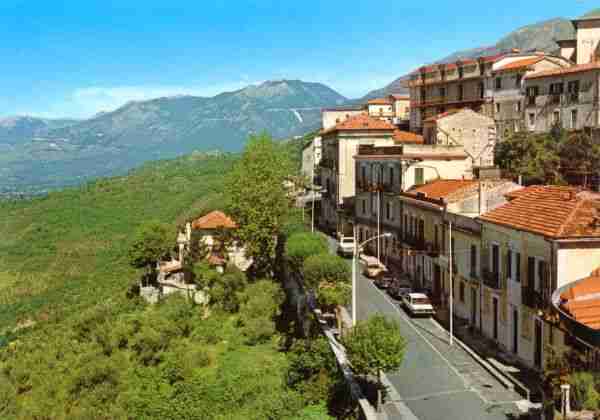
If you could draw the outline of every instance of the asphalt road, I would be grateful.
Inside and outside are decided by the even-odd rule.
[[[447,332],[431,319],[427,318],[414,319],[408,316],[400,306],[384,292],[376,288],[371,280],[359,274],[358,278],[357,297],[358,302],[357,317],[359,321],[377,313],[383,314],[397,321],[407,342],[405,357],[401,368],[396,372],[387,372],[386,376],[391,386],[389,398],[384,407],[386,413],[390,419],[407,419],[413,416],[420,420],[447,420],[454,419],[467,420],[512,419],[518,418],[520,413],[516,403],[523,404],[521,396],[512,390],[508,390],[457,344],[450,346]]]

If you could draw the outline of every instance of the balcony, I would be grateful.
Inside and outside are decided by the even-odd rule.
[[[494,272],[486,268],[484,268],[483,270],[482,268],[482,273],[483,281],[484,285],[493,289],[499,289],[501,288],[500,281],[500,276],[498,272]]]
[[[533,288],[526,286],[522,286],[521,293],[522,300],[522,304],[531,308],[538,309],[543,309],[544,305],[544,301],[542,293],[533,289]]]

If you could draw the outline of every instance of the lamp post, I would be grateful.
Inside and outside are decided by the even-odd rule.
[[[355,326],[356,325],[357,311],[357,286],[356,288],[357,280],[356,266],[357,262],[357,256],[360,251],[365,244],[373,240],[379,239],[381,237],[391,237],[391,233],[385,233],[368,239],[361,244],[357,245],[355,228],[353,226],[354,246],[352,264],[352,325]]]

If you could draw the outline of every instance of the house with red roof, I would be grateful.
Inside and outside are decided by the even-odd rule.
[[[482,226],[481,240],[482,312],[481,328],[484,333],[517,358],[534,368],[543,369],[548,344],[564,351],[565,335],[569,333],[560,323],[551,305],[551,297],[555,291],[587,276],[600,265],[600,194],[573,187],[551,186],[532,186],[506,194],[507,203],[481,215],[478,219]]]

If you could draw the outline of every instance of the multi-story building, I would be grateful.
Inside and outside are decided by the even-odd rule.
[[[564,351],[564,329],[558,322],[551,309],[551,296],[555,290],[587,276],[600,265],[600,195],[570,187],[544,186],[532,186],[506,194],[509,202],[484,214],[477,219],[482,223],[481,242],[481,274],[483,282],[481,331],[528,365],[539,369],[543,368],[548,344]]]
[[[320,181],[323,189],[322,196],[320,224],[327,230],[339,233],[348,233],[343,218],[349,208],[343,208],[351,206],[351,198],[355,196],[355,168],[354,157],[357,153],[360,145],[391,146],[395,144],[394,135],[396,127],[384,120],[371,117],[365,113],[362,113],[351,117],[322,132],[322,157],[319,167]]]
[[[328,130],[343,122],[352,117],[366,113],[365,112],[365,107],[361,105],[354,106],[350,105],[348,106],[343,106],[331,108],[322,109],[321,114],[321,120],[322,118],[321,127],[323,131]]]
[[[317,168],[321,160],[322,154],[322,140],[320,136],[315,136],[310,143],[306,144],[302,150],[302,159],[301,172],[304,177],[311,179],[312,183],[317,174]]]
[[[410,116],[410,98],[408,95],[392,94],[384,97],[372,99],[367,101],[366,108],[370,116],[384,119],[393,124],[399,126],[404,125],[407,129]]]
[[[494,178],[473,180],[451,179],[438,180],[399,194],[400,217],[402,222],[401,240],[403,244],[402,261],[403,270],[411,275],[417,287],[421,287],[431,290],[434,301],[443,304],[447,302],[450,291],[450,268],[453,268],[455,290],[461,291],[457,307],[460,313],[473,313],[470,302],[466,300],[464,289],[470,289],[478,277],[478,271],[474,271],[478,261],[477,257],[481,228],[474,218],[485,212],[507,202],[503,194],[521,188],[511,181]],[[449,257],[452,252],[453,262],[451,267]],[[450,244],[451,229],[454,236]],[[472,245],[477,245],[474,255]],[[472,296],[470,290],[467,295]]]
[[[576,58],[576,64],[566,68],[548,69],[528,74],[524,77],[526,93],[525,114],[525,127],[529,130],[539,132],[546,132],[557,126],[568,129],[579,130],[586,128],[600,128],[600,14],[583,17],[572,21],[576,31],[576,39],[570,40],[563,40],[559,42],[562,57]]]
[[[493,64],[491,78],[488,87],[493,105],[493,114],[499,138],[505,138],[516,132],[526,130],[524,115],[525,99],[524,78],[532,73],[569,67],[572,63],[564,57],[548,55],[543,53],[531,54],[509,55],[499,59]]]
[[[421,134],[424,121],[430,117],[434,117],[445,112],[465,108],[469,108],[489,116],[492,112],[489,106],[485,106],[490,100],[486,95],[486,80],[491,74],[494,62],[504,55],[495,55],[470,59],[460,60],[456,62],[424,66],[411,73],[407,84],[410,91],[410,130]]]

